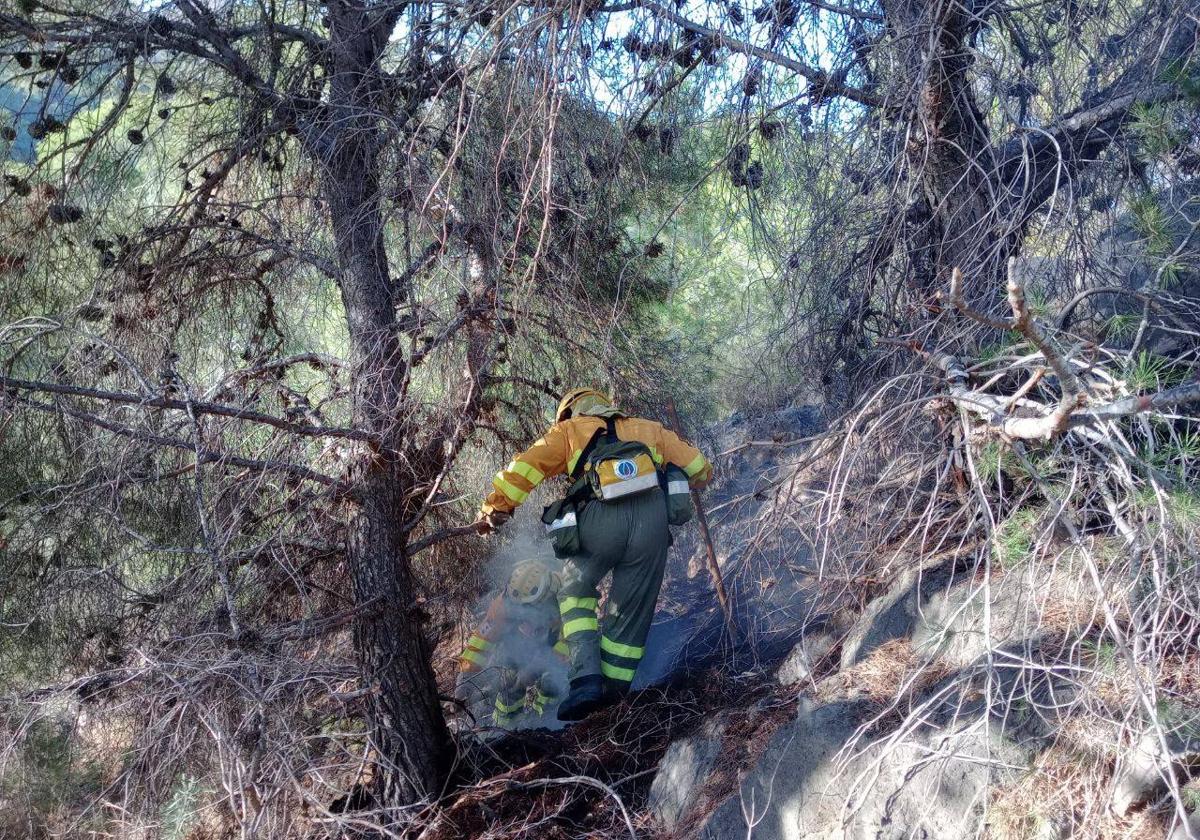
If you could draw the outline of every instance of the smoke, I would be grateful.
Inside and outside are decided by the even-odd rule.
[[[544,527],[536,517],[517,517],[503,532],[503,539],[496,547],[488,564],[488,577],[491,588],[498,594],[504,587],[517,564],[530,560],[538,562],[555,572],[561,572],[562,562],[555,557],[550,539],[544,534]]]
[[[467,680],[465,691],[470,713],[479,726],[492,726],[497,695],[503,693],[510,696],[524,686],[526,699],[525,709],[506,725],[506,729],[562,728],[556,716],[557,705],[567,694],[567,662],[553,650],[553,641],[541,629],[559,613],[556,599],[551,597],[537,605],[520,605],[509,600],[503,605],[508,618],[490,650],[486,669]],[[556,556],[539,520],[521,518],[514,520],[494,549],[487,566],[488,590],[475,606],[476,630],[483,623],[493,600],[502,596],[512,572],[521,562],[534,561],[556,573],[561,573],[562,563]],[[539,690],[556,699],[546,703],[541,715],[532,706]]]

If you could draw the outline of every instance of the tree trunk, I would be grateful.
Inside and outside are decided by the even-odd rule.
[[[907,250],[910,256],[910,282],[926,297],[946,288],[952,268],[961,267],[966,275],[965,290],[967,298],[978,304],[999,301],[1006,261],[1015,243],[1014,232],[1007,230],[1000,209],[1005,205],[994,177],[993,151],[984,118],[977,105],[971,83],[972,43],[979,21],[966,4],[933,0],[891,0],[885,3],[888,24],[899,53],[895,66],[905,68],[904,76],[895,80],[906,98],[905,112],[909,139],[905,150],[907,165],[921,192],[910,210]]]
[[[356,605],[376,600],[379,606],[356,618],[352,634],[368,695],[367,712],[371,742],[380,765],[375,792],[383,805],[405,805],[436,794],[449,768],[452,747],[440,705],[406,551],[408,510],[416,477],[401,454],[412,443],[401,407],[405,359],[400,345],[386,252],[379,180],[381,133],[371,115],[378,112],[376,103],[379,54],[387,34],[370,34],[362,11],[342,4],[330,4],[336,72],[332,74],[323,179],[339,260],[341,293],[347,318],[354,368],[355,426],[377,435],[380,444],[353,465],[359,508],[349,530],[347,554]]]
[[[380,447],[354,466],[360,506],[350,530],[347,551],[356,604],[379,599],[379,607],[355,621],[354,639],[369,694],[368,713],[373,743],[385,768],[383,790],[389,803],[408,803],[434,793],[444,777],[451,746],[438,700],[428,644],[415,605],[415,593],[406,551],[407,534],[402,531],[412,479],[398,455],[404,443],[404,421],[400,408],[404,359],[398,341],[382,238],[382,218],[378,203],[374,153],[363,144],[349,141],[340,145],[326,175],[326,189],[342,271],[341,290],[349,327],[354,367],[356,426],[379,436]]]

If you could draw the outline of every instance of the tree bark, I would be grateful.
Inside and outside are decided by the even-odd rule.
[[[884,4],[886,19],[899,55],[895,66],[904,68],[905,77],[895,80],[904,94],[908,139],[905,151],[907,166],[920,190],[910,210],[909,240],[910,281],[921,295],[930,296],[945,287],[954,266],[970,266],[966,295],[971,302],[998,301],[1005,265],[1015,243],[1010,231],[1004,230],[1000,199],[992,174],[995,170],[985,119],[976,102],[971,82],[972,42],[980,22],[968,4],[933,0],[888,0]]]
[[[401,412],[405,359],[400,343],[384,238],[384,222],[378,176],[383,135],[373,115],[378,113],[379,61],[388,34],[372,24],[364,10],[347,3],[329,4],[333,69],[324,139],[323,184],[339,259],[341,293],[348,323],[354,370],[355,426],[369,433],[379,446],[370,445],[353,467],[361,501],[348,535],[347,554],[356,605],[375,600],[380,608],[366,611],[353,622],[353,637],[369,699],[367,710],[371,742],[380,766],[375,793],[384,805],[405,805],[436,794],[449,768],[452,746],[439,705],[429,646],[416,602],[404,523],[410,520],[414,480],[401,454],[412,441],[408,418]]]
[[[961,267],[966,273],[964,293],[968,303],[986,311],[1002,304],[1007,261],[1021,250],[1028,222],[1059,188],[1115,141],[1137,104],[1172,101],[1183,96],[1183,85],[1158,81],[1164,68],[1184,66],[1196,49],[1197,23],[1181,16],[1164,22],[1160,48],[1150,51],[1085,106],[1039,131],[1019,130],[1007,143],[993,144],[986,118],[976,99],[973,84],[974,43],[987,17],[996,11],[987,4],[941,0],[884,0],[885,19],[896,53],[892,66],[900,70],[893,80],[895,100],[902,103],[900,125],[907,137],[906,166],[919,192],[910,205],[905,244],[909,259],[909,282],[926,298],[946,288],[952,268]]]

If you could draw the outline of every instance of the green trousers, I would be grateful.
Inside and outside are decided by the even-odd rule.
[[[659,488],[627,499],[612,502],[590,501],[577,516],[582,551],[565,561],[559,598],[564,637],[569,648],[571,681],[599,673],[627,690],[642,657],[663,577],[670,540],[664,496]],[[597,619],[598,584],[611,571],[612,582],[603,623]]]
[[[538,670],[515,668],[505,668],[501,674],[500,686],[495,698],[493,720],[497,726],[507,727],[526,709],[526,697],[529,686],[536,685],[536,695],[531,706],[532,710],[539,715],[544,714],[546,706],[557,701],[559,693],[549,675]]]

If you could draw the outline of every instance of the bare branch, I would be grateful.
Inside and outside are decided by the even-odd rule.
[[[836,71],[831,74],[779,53],[727,35],[719,31],[694,22],[651,0],[642,0],[641,6],[652,11],[656,15],[672,22],[690,32],[711,39],[733,51],[758,58],[798,74],[809,82],[809,91],[813,100],[818,101],[831,96],[838,96],[869,106],[878,106],[882,103],[873,93],[845,84],[845,77],[849,71]]]
[[[204,414],[234,418],[267,425],[292,434],[309,437],[332,437],[371,442],[378,442],[378,436],[356,429],[303,425],[262,413],[236,407],[209,402],[190,402],[174,398],[158,396],[145,396],[124,392],[105,391],[61,384],[18,379],[0,376],[0,388],[60,394],[134,405],[144,408],[186,411],[190,408],[199,414]]]
[[[104,429],[114,434],[146,443],[197,453],[197,446],[191,442],[129,428],[90,413],[58,405],[48,405],[22,397],[13,397],[14,401],[33,409],[51,414],[62,414]],[[198,458],[199,463],[209,463],[240,467],[262,472],[282,472],[338,489],[349,495],[351,491],[347,483],[300,465],[279,461],[250,459],[206,449]]]

